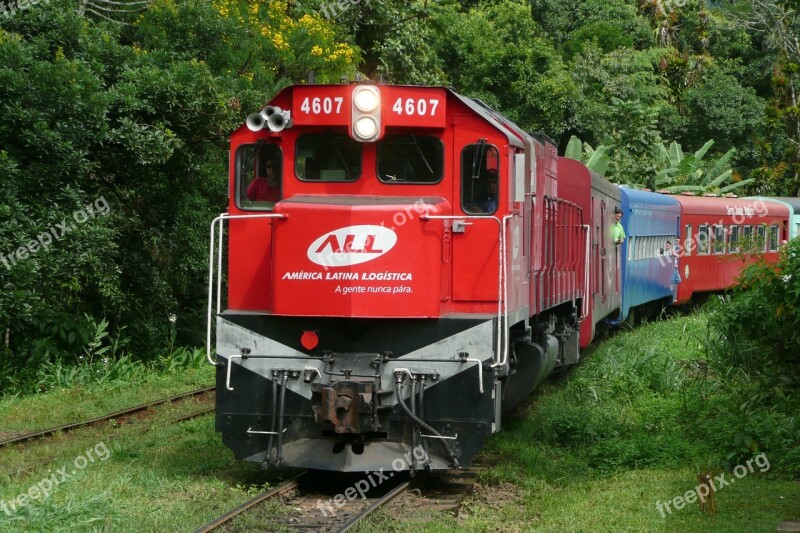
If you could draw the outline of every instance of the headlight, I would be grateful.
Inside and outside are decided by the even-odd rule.
[[[378,127],[376,121],[371,117],[365,116],[358,119],[355,124],[355,132],[357,136],[363,139],[370,139],[376,135]]]
[[[374,111],[379,104],[379,100],[378,96],[375,92],[371,91],[369,87],[362,87],[362,89],[354,94],[354,103],[357,109],[365,113],[370,113]]]

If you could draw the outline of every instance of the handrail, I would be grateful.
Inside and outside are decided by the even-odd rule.
[[[589,225],[584,225],[581,227],[585,230],[586,240],[586,250],[584,266],[584,293],[582,315],[580,319],[582,321],[589,315],[589,301],[591,292],[590,283],[590,262],[591,257],[590,250],[591,233]]]
[[[482,363],[479,359],[471,358],[467,358],[462,362],[467,363],[473,362],[477,363],[478,374],[479,384],[479,392],[482,396],[484,392],[483,379],[483,370]]]
[[[228,358],[227,368],[226,375],[226,390],[233,391],[234,389],[230,384],[231,376],[231,372],[233,364],[233,360],[236,358],[242,360],[242,354],[231,354]]]
[[[506,233],[506,222],[516,215],[505,215],[502,220],[495,216],[463,215],[434,215],[424,214],[420,216],[420,220],[467,220],[471,219],[480,220],[493,220],[498,224],[499,234],[499,256],[498,299],[497,324],[496,328],[497,338],[496,351],[498,359],[492,364],[491,368],[506,365],[508,358],[509,331],[507,327],[503,327],[507,310],[507,270],[505,249]]]
[[[506,245],[507,239],[507,222],[517,215],[506,215],[503,219],[501,241],[501,252],[502,264],[501,264],[503,287],[503,305],[504,307],[503,320],[507,321],[508,307],[508,271]],[[502,361],[491,366],[493,368],[507,365],[509,357],[510,331],[507,323],[503,326],[503,332],[505,336],[505,341],[503,349],[503,357]]]
[[[217,285],[216,314],[219,314],[221,305],[222,261],[224,236],[223,229],[223,224],[224,220],[241,219],[270,218],[287,219],[289,215],[269,213],[248,215],[231,215],[227,213],[223,213],[212,220],[210,227],[209,262],[208,300],[207,319],[207,359],[209,363],[216,366],[218,362],[211,358],[211,324],[214,290],[214,272],[215,226],[219,222],[219,233],[217,265]]]

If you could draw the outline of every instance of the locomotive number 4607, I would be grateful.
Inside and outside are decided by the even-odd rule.
[[[307,114],[338,114],[340,113],[344,98],[342,97],[324,97],[326,98],[316,97],[312,98],[306,97],[301,104],[300,109]]]
[[[434,116],[439,103],[439,99],[426,99],[422,98],[417,100],[410,98],[405,99],[401,98],[398,98],[392,107],[392,110],[399,115],[405,114],[411,116],[417,115],[420,116]]]

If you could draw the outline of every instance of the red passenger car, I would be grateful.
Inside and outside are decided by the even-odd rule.
[[[682,281],[678,286],[676,304],[686,304],[694,295],[724,290],[731,287],[744,267],[762,257],[769,261],[777,261],[779,244],[787,238],[789,208],[778,202],[756,199],[725,198],[678,195],[674,197],[681,203],[682,244],[676,248],[676,261]]]
[[[581,324],[580,339],[580,347],[587,347],[594,336],[597,324],[615,311],[620,310],[621,300],[620,274],[621,266],[621,246],[615,243],[613,237],[613,229],[615,222],[614,211],[621,206],[621,194],[618,187],[591,171],[579,161],[562,157],[559,161],[559,191],[562,197],[578,205],[582,210],[585,224],[589,233],[589,238],[585,252],[585,261],[588,266],[588,296],[584,301],[584,318]]]

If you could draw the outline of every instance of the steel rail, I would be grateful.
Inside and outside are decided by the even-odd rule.
[[[343,533],[348,531],[362,520],[369,516],[376,510],[391,502],[400,495],[408,490],[411,484],[411,481],[407,481],[402,483],[397,487],[379,499],[367,508],[361,513],[349,520],[338,529],[337,528],[337,533]]]
[[[294,489],[298,488],[298,480],[307,472],[302,472],[293,478],[272,489],[269,490],[255,497],[236,508],[230,511],[216,519],[195,530],[194,533],[207,533],[226,523],[255,506],[267,500]]]
[[[166,422],[169,424],[173,424],[193,419],[214,412],[216,408],[214,407],[209,407],[193,413],[186,414]],[[50,457],[45,460],[40,460],[36,463],[24,466],[13,471],[6,472],[6,474],[12,477],[15,477],[23,473],[32,471],[35,467],[40,465],[43,463],[48,463],[52,462],[57,458],[53,457]]]
[[[91,419],[79,422],[67,424],[21,435],[8,439],[0,441],[0,447],[16,443],[20,443],[37,438],[48,436],[60,431],[68,431],[82,427],[91,425],[108,420],[125,416],[141,412],[153,407],[164,404],[171,403],[184,399],[202,395],[214,391],[216,387],[209,387],[200,389],[158,400]],[[194,415],[206,414],[204,412]]]
[[[193,419],[215,411],[217,407],[209,407],[196,412],[183,415],[175,419],[170,420],[169,423],[176,423]]]

